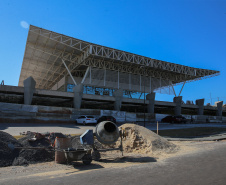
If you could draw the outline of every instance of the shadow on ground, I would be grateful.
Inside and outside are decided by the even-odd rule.
[[[132,157],[128,156],[130,157],[126,156],[128,157],[122,157],[114,159],[101,159],[100,162],[109,163],[118,163],[133,162],[138,162],[136,163],[145,162],[157,162],[157,160],[155,158],[151,157]]]
[[[91,170],[105,168],[103,166],[99,164],[95,164],[91,163],[90,165],[85,165],[81,162],[73,162],[72,164],[74,168],[80,171]]]
[[[89,165],[85,165],[81,162],[72,162],[71,165],[73,165],[74,168],[80,171],[92,170],[105,168],[104,165],[102,167],[101,163],[106,163],[110,164],[115,163],[122,163],[131,162],[138,163],[157,162],[157,160],[155,158],[151,157],[132,157],[128,156],[130,157],[121,157],[113,159],[101,159],[101,160],[97,162],[101,164],[96,164],[92,163]],[[77,172],[70,172],[67,174],[75,173]]]

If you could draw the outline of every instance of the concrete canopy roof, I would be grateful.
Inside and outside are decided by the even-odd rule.
[[[119,71],[124,73],[139,74],[156,78],[166,79],[171,81],[173,85],[184,82],[188,82],[198,80],[209,77],[215,76],[220,74],[219,71],[196,68],[172,63],[154,59],[119,50],[99,45],[84,41],[34,26],[30,25],[21,71],[18,85],[23,87],[23,81],[30,76],[32,76],[36,82],[36,88],[45,89],[51,89],[63,76],[68,74],[62,62],[63,58],[72,74],[76,76],[83,76],[88,65],[89,66],[104,69]]]

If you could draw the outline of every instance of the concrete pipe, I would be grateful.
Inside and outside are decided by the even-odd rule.
[[[119,130],[116,124],[112,122],[108,121],[102,121],[104,122],[100,122],[96,127],[96,136],[98,141],[103,144],[112,144],[116,142],[118,140],[119,136]]]

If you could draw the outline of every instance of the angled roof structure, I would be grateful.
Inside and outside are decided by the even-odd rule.
[[[69,69],[73,75],[83,77],[88,66],[91,66],[95,68],[108,70],[137,75],[143,75],[147,77],[164,79],[169,80],[172,85],[175,85],[184,82],[188,82],[198,80],[209,77],[215,76],[220,74],[219,71],[196,68],[158,60],[119,50],[95,44],[64,35],[38,27],[30,25],[21,71],[18,85],[23,87],[23,82],[27,77],[32,76],[36,82],[36,88],[45,89],[50,89],[63,77],[68,74],[66,69],[62,62],[62,58],[65,61]]]

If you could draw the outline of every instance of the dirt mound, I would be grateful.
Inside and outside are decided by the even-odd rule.
[[[25,165],[34,163],[39,162],[43,162],[50,161],[54,160],[54,151],[50,151],[49,148],[51,148],[51,144],[49,139],[46,138],[38,139],[34,141],[32,141],[32,139],[34,136],[34,134],[29,134],[28,136],[21,138],[18,140],[25,148],[36,147],[40,149],[21,149],[19,153],[18,157],[15,158],[13,162],[13,165]],[[46,149],[41,149],[44,148]]]
[[[11,150],[8,146],[8,144],[12,144],[17,147],[21,147],[22,146],[14,137],[7,133],[2,131],[0,131],[0,167],[3,167],[12,165],[12,163],[15,157],[17,157],[19,154],[19,150],[15,149],[16,150]]]
[[[125,152],[130,153],[149,154],[165,152],[166,153],[172,153],[177,151],[178,147],[175,145],[171,143],[164,138],[156,134],[150,130],[138,125],[132,124],[125,124],[120,127],[120,128],[124,130],[126,138],[123,139],[123,148]],[[117,141],[115,148],[120,146],[120,141]]]
[[[30,135],[24,137],[17,140],[24,146],[22,147],[50,147],[51,145],[50,140],[46,138],[38,139],[34,141],[31,141],[31,140],[34,136],[34,134],[30,134]]]
[[[20,142],[11,135],[5,132],[1,131],[0,132],[0,141],[4,143],[8,143],[6,144],[12,143],[13,145],[18,147],[21,146]]]
[[[14,157],[13,157],[14,155],[12,150],[10,150],[10,149],[6,143],[0,141],[0,167],[10,166],[12,164]]]
[[[18,157],[16,158],[15,158],[12,164],[12,166],[28,166],[29,164],[29,162],[25,159],[22,157]]]
[[[48,151],[45,149],[24,149],[20,151],[19,156],[20,157],[15,158],[13,162],[13,165],[25,165],[32,164],[38,162],[44,162],[53,161],[54,159],[54,152]]]

